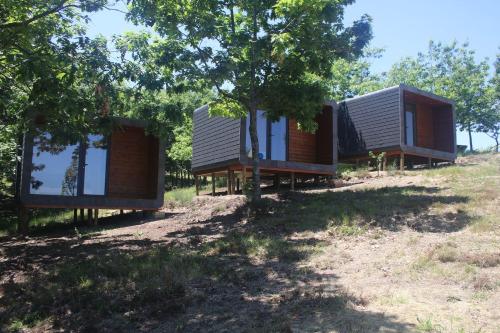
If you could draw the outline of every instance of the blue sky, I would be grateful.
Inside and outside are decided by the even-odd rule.
[[[416,56],[419,51],[425,51],[430,40],[441,41],[446,43],[456,40],[461,43],[467,41],[476,52],[478,61],[488,57],[492,63],[497,53],[500,53],[500,0],[494,0],[379,0],[357,0],[355,4],[348,6],[345,15],[345,22],[349,23],[366,13],[373,18],[373,31],[374,37],[371,44],[374,47],[383,47],[385,51],[382,57],[373,61],[372,71],[377,72],[383,72],[388,70],[392,64],[406,56]],[[125,31],[139,29],[130,23],[126,22],[122,13],[111,11],[104,11],[91,16],[92,21],[89,25],[89,34],[94,35],[99,33],[110,39],[113,34],[119,34]],[[484,134],[474,134],[474,142],[475,148],[485,148],[493,145],[493,140]],[[457,133],[457,144],[468,144],[468,139],[466,133]]]

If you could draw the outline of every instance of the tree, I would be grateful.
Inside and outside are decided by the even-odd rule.
[[[498,54],[494,65],[495,67],[495,72],[493,77],[490,81],[490,86],[488,91],[489,101],[488,106],[483,114],[481,122],[479,126],[479,130],[485,133],[492,138],[495,142],[495,150],[498,154],[499,150],[500,128],[500,54]]]
[[[257,109],[266,110],[268,118],[275,119],[283,115],[297,119],[302,129],[314,129],[314,115],[321,111],[323,102],[327,94],[325,79],[329,76],[333,61],[338,58],[355,58],[361,55],[363,49],[372,36],[368,17],[364,16],[351,27],[345,28],[342,23],[344,7],[353,1],[313,0],[227,0],[223,1],[207,0],[131,0],[129,16],[133,22],[152,26],[165,41],[162,62],[179,81],[202,81],[217,91],[217,100],[209,105],[210,113],[239,117],[250,115],[249,133],[251,138],[253,169],[253,189],[252,202],[260,199],[259,151],[256,124]]]
[[[106,104],[107,96],[112,93],[114,66],[109,60],[109,53],[104,38],[89,39],[85,34],[85,23],[88,19],[87,14],[107,7],[107,0],[49,0],[45,1],[29,0],[20,1],[12,0],[5,0],[0,3],[0,150],[2,154],[0,161],[0,184],[14,184],[14,178],[22,134],[35,125],[33,120],[36,118],[45,120],[45,129],[53,133],[59,133],[55,136],[63,139],[69,135],[75,137],[100,123],[100,116]]]
[[[488,106],[488,76],[489,66],[486,59],[478,63],[475,59],[475,52],[469,49],[468,43],[459,46],[456,41],[448,45],[431,41],[427,53],[419,53],[417,58],[405,58],[400,62],[392,66],[387,76],[386,85],[395,85],[403,83],[435,93],[454,100],[456,104],[458,129],[468,131],[470,148],[473,152],[472,132],[479,130],[483,117],[483,112]]]
[[[379,58],[382,54],[384,49],[369,49],[365,51],[364,56],[354,62],[347,59],[338,59],[334,61],[331,69],[332,75],[329,81],[330,98],[336,101],[339,101],[368,93],[383,88],[383,80],[381,76],[376,74],[371,73],[370,69],[371,63],[370,59]]]

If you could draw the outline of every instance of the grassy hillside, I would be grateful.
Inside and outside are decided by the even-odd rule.
[[[310,189],[266,195],[266,213],[248,218],[244,196],[198,197],[191,200],[192,191],[169,196],[175,207],[146,220],[131,216],[111,219],[97,228],[84,228],[74,232],[50,233],[25,240],[4,238],[0,250],[0,327],[6,331],[26,330],[155,331],[339,332],[500,332],[500,319],[496,310],[500,300],[500,155],[477,155],[460,159],[456,165],[436,169],[415,171],[364,179],[353,179],[349,186],[336,189]]]

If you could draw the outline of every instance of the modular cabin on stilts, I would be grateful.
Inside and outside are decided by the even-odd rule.
[[[386,152],[386,159],[392,159],[399,165],[400,169],[418,164],[427,164],[431,167],[434,163],[445,162],[453,162],[456,157],[456,138],[455,105],[452,100],[405,85],[400,85],[342,101],[339,105],[338,117],[339,155],[339,162],[353,163],[369,159],[368,151],[376,153]]]
[[[300,130],[295,120],[282,117],[277,121],[267,120],[265,111],[257,111],[257,133],[259,141],[259,167],[263,178],[272,178],[278,187],[282,178],[290,179],[290,187],[294,187],[296,178],[303,177],[332,177],[336,174],[337,156],[337,110],[336,103],[332,102],[324,105],[323,110],[316,116],[317,128],[316,133],[308,133]],[[252,166],[251,143],[248,131],[249,123],[249,117],[234,119],[218,116],[210,117],[208,106],[204,106],[194,111],[193,124],[193,150],[192,169],[198,187],[200,177],[212,176],[212,181],[219,176],[227,177],[227,192],[231,194],[236,192],[239,188],[244,186],[251,175]],[[212,193],[215,194],[215,184],[212,183]]]
[[[126,119],[114,119],[111,134],[91,133],[76,142],[66,142],[46,132],[29,133],[24,136],[23,155],[21,167],[19,196],[20,212],[20,231],[27,232],[29,208],[64,208],[75,209],[75,221],[78,208],[82,219],[86,209],[88,219],[96,221],[99,209],[136,210],[157,210],[163,206],[164,181],[165,145],[164,141],[146,132],[146,122]]]

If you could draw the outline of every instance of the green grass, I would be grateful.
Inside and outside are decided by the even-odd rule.
[[[66,261],[44,274],[36,276],[24,283],[9,286],[8,295],[2,302],[9,307],[2,320],[12,331],[25,327],[30,327],[51,319],[54,311],[58,311],[62,308],[71,309],[67,314],[60,314],[59,319],[67,326],[79,331],[82,327],[78,325],[90,325],[87,329],[100,330],[96,326],[104,317],[115,316],[114,330],[126,329],[130,322],[139,318],[157,317],[163,314],[169,314],[181,311],[189,299],[184,285],[188,281],[206,275],[212,275],[217,269],[217,265],[211,265],[209,260],[196,253],[180,248],[157,248],[152,250],[135,253],[112,253],[79,261]],[[79,321],[79,316],[72,316],[74,312],[86,317],[85,321]],[[130,316],[123,316],[128,312]],[[147,308],[143,307],[147,303]]]
[[[195,187],[186,187],[188,188],[183,188],[175,189],[171,191],[165,192],[164,199],[166,204],[172,203],[182,205],[186,205],[192,202],[193,198],[195,197],[196,193]]]

